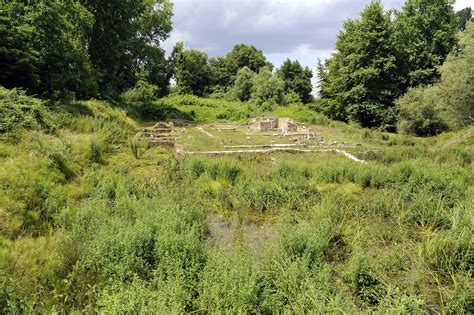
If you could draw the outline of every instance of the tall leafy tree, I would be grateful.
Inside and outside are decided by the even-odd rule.
[[[222,57],[212,58],[209,62],[211,74],[211,90],[218,91],[226,91],[233,86],[238,71],[245,67],[256,73],[264,67],[268,67],[272,70],[273,66],[270,62],[268,62],[262,51],[250,45],[240,44],[234,46],[232,50],[226,56]]]
[[[398,127],[401,132],[410,133],[422,136],[432,136],[448,129],[448,126],[454,129],[474,125],[474,23],[468,21],[464,32],[460,32],[460,39],[458,49],[454,50],[448,57],[440,69],[441,77],[440,81],[433,85],[427,86],[420,86],[411,89],[402,97],[396,102],[400,109],[400,117]]]
[[[234,79],[234,73],[231,73],[228,58],[224,57],[218,57],[209,59],[209,63],[211,74],[211,85],[213,91],[225,91],[231,86]]]
[[[439,85],[441,92],[444,108],[446,111],[447,120],[451,122],[456,127],[464,127],[474,125],[474,22],[467,22],[465,29],[459,36],[459,50],[451,52],[446,61],[441,67],[441,81]]]
[[[0,51],[1,58],[6,70],[2,77],[7,86],[17,86],[26,88],[35,93],[49,96],[57,92],[61,93],[69,91],[74,92],[80,97],[87,97],[95,94],[95,79],[87,51],[85,38],[93,23],[92,15],[77,0],[61,1],[47,1],[33,0],[28,2],[22,1],[2,1],[2,9],[0,14],[2,18],[0,32],[5,34],[6,41],[2,43]]]
[[[258,73],[260,69],[266,66],[272,66],[266,59],[261,50],[257,50],[254,46],[242,44],[238,44],[233,47],[232,51],[227,54],[226,57],[228,60],[228,68],[229,72],[235,75],[240,68],[247,67],[254,72]]]
[[[254,101],[259,105],[264,106],[271,105],[279,105],[283,104],[284,100],[284,83],[282,79],[277,76],[273,74],[269,67],[265,67],[260,70],[258,74],[254,76],[253,82],[253,86],[251,98]],[[264,109],[270,109],[269,107]]]
[[[307,103],[311,102],[312,98],[312,84],[311,80],[313,75],[311,69],[308,67],[303,68],[299,62],[300,61],[292,61],[287,59],[282,65],[278,71],[277,70],[277,75],[284,81],[285,85],[285,92],[288,93],[291,91],[293,91],[297,93],[303,103]]]
[[[164,50],[158,47],[147,45],[141,58],[137,77],[138,77],[158,87],[157,96],[164,96],[169,93],[170,81],[173,75],[174,67],[173,63],[171,59],[166,58]]]
[[[374,127],[384,129],[393,129],[396,115],[393,101],[402,93],[399,87],[400,79],[399,72],[396,61],[396,52],[392,34],[392,27],[389,15],[385,13],[380,1],[374,1],[365,8],[359,20],[349,20],[344,23],[344,30],[339,34],[336,46],[337,51],[328,62],[327,71],[324,75],[324,81],[321,87],[321,95],[331,100],[332,107],[329,113],[333,118],[345,120],[353,120],[365,127]]]
[[[438,68],[444,61],[446,57],[456,44],[456,18],[453,6],[453,0],[407,0],[403,7],[403,10],[396,15],[395,24],[395,34],[397,46],[400,54],[399,58],[401,68],[404,72],[406,79],[405,86],[416,86],[422,84],[430,84],[439,79],[439,73]]]
[[[246,101],[250,99],[253,87],[253,81],[256,74],[251,70],[247,67],[242,67],[238,72],[234,84],[231,89],[230,92],[233,97],[242,101]]]
[[[142,70],[142,60],[151,59],[158,65],[163,63],[164,54],[158,52],[160,43],[168,37],[172,27],[171,21],[172,11],[172,5],[169,0],[112,0],[108,1],[98,0],[80,0],[93,15],[95,21],[88,40],[88,47],[92,62],[99,74],[99,83],[102,93],[113,95],[134,85],[138,79],[136,74]],[[158,69],[148,69],[149,73],[156,73]]]
[[[459,30],[464,31],[466,27],[466,24],[470,21],[474,22],[473,13],[471,7],[468,7],[456,12],[456,23],[458,27]]]
[[[179,93],[188,93],[200,96],[202,96],[206,93],[211,81],[211,73],[208,62],[208,55],[205,53],[194,49],[188,50],[184,50],[183,43],[179,42],[175,46],[172,53],[172,58],[175,63],[176,71],[175,76],[177,89]]]
[[[9,15],[7,10],[0,10],[0,37],[2,40],[0,47],[0,70],[0,84],[8,88],[21,87],[28,89],[33,89],[38,85],[39,81],[38,67],[39,63],[39,55],[30,44],[34,37],[34,28],[30,25],[16,23],[15,19]]]

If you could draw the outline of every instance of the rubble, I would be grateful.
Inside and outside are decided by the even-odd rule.
[[[136,138],[148,139],[151,146],[175,146],[175,136],[173,130],[173,123],[168,124],[164,122],[159,122],[151,128],[145,128],[141,131],[136,134]]]

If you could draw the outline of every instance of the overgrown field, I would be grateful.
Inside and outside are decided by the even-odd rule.
[[[10,111],[0,122],[0,313],[50,312],[161,313],[198,312],[289,313],[359,313],[372,311],[393,313],[424,312],[467,313],[474,311],[473,265],[474,175],[474,128],[429,139],[414,138],[365,130],[301,113],[302,107],[278,108],[276,114],[318,124],[314,128],[334,135],[337,141],[359,142],[371,148],[364,156],[369,164],[359,164],[340,156],[328,153],[222,157],[179,157],[170,149],[150,148],[132,138],[139,123],[103,102],[92,101],[66,105],[47,105],[18,93],[0,90],[0,106]],[[187,104],[170,97],[154,105],[174,113],[185,113],[201,121],[218,119],[243,120],[257,114],[239,103],[228,116],[218,116],[223,107],[212,105],[224,101],[204,100],[203,105]],[[128,109],[137,118],[138,109]]]

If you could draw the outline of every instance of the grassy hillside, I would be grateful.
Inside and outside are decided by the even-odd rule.
[[[474,178],[474,128],[425,139],[381,133],[330,121],[302,106],[279,108],[273,114],[312,123],[317,131],[332,135],[333,140],[362,143],[367,150],[361,155],[370,163],[362,165],[332,153],[289,154],[285,153],[261,156],[211,157],[179,157],[171,149],[147,147],[132,140],[138,126],[160,118],[185,118],[197,121],[228,120],[244,121],[260,113],[242,104],[184,96],[172,96],[151,104],[113,107],[104,102],[92,101],[58,105],[46,104],[17,92],[1,89],[0,96],[1,113],[0,118],[0,307],[1,313],[95,311],[108,313],[219,312],[272,313],[306,311],[356,313],[373,311],[395,313],[420,312],[468,313],[474,311],[472,271],[473,262]],[[139,145],[143,154],[135,155],[131,147]]]

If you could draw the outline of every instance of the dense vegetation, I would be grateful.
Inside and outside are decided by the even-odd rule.
[[[287,60],[277,70],[255,46],[238,44],[225,56],[211,58],[205,53],[177,43],[168,57],[159,45],[171,34],[172,3],[168,0],[75,0],[41,1],[0,0],[0,313],[308,313],[474,313],[474,237],[474,25],[470,7],[454,13],[451,0],[407,0],[401,11],[385,11],[379,0],[369,4],[358,19],[345,21],[332,58],[318,65],[319,98],[312,97],[311,70],[297,61]],[[180,156],[170,148],[154,147],[135,137],[136,130],[157,121],[177,120],[195,123],[219,121],[244,122],[256,116],[288,117],[310,124],[346,142],[362,144],[357,153],[369,163],[362,165],[332,153],[276,154],[269,156],[202,157]],[[206,150],[209,143],[196,143]]]
[[[461,32],[465,44],[474,34],[465,27],[471,18],[471,12],[469,8],[458,13],[457,18],[450,1],[407,0],[401,12],[385,11],[379,1],[372,2],[361,14],[360,19],[348,20],[340,34],[336,46],[336,52],[325,63],[319,65],[320,91],[321,97],[320,104],[326,114],[334,119],[359,122],[360,126],[395,131],[399,110],[395,103],[410,88],[422,87],[436,83],[440,77],[440,68],[450,52],[455,55],[460,54],[456,34]],[[457,92],[445,91],[445,98],[457,98]],[[471,62],[463,71],[471,74],[473,65]],[[429,135],[434,130],[420,131],[417,135]],[[471,52],[467,48],[464,53],[468,59]],[[419,109],[415,108],[412,115],[418,115]],[[401,115],[402,124],[407,115]],[[403,131],[415,132],[404,127]],[[432,119],[429,113],[425,120]],[[413,111],[408,106],[404,110]],[[434,129],[438,133],[444,129]],[[471,84],[470,78],[465,83]]]
[[[136,122],[104,102],[92,101],[52,106],[13,90],[1,89],[0,102],[14,111],[15,126],[2,125],[0,165],[0,245],[0,309],[4,312],[44,312],[97,311],[114,313],[133,312],[178,312],[205,311],[276,312],[313,310],[321,312],[415,312],[438,311],[459,313],[472,311],[472,266],[474,130],[470,129],[427,140],[384,134],[323,121],[332,131],[383,150],[366,154],[371,164],[361,165],[334,155],[316,155],[226,158],[177,158],[172,150],[142,146],[138,155],[131,139]],[[194,113],[194,120],[216,119],[221,113],[224,101],[189,98],[162,99],[156,106],[173,107],[176,111]],[[217,247],[208,221],[222,216],[235,223],[232,242]],[[253,224],[265,224],[272,237],[259,243],[259,233],[252,230]],[[253,112],[240,102],[241,115],[227,116],[228,120],[241,120]],[[298,118],[298,107],[281,107],[285,114]]]

